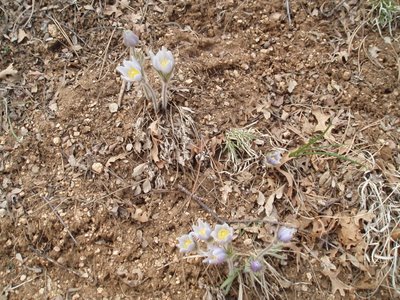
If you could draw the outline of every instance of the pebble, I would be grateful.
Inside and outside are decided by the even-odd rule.
[[[98,162],[94,162],[96,163],[93,163],[91,168],[94,172],[99,174],[102,173],[104,168],[102,164]]]
[[[351,79],[351,72],[349,71],[345,71],[342,75],[343,80],[347,81]]]
[[[39,167],[37,165],[33,165],[31,169],[32,173],[37,174],[39,171]]]
[[[111,113],[116,113],[118,110],[118,104],[116,103],[113,103],[109,104],[109,109]]]
[[[61,140],[59,137],[54,137],[53,139],[53,143],[56,145],[60,144]]]

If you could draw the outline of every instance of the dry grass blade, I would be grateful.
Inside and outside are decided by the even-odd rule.
[[[115,26],[111,34],[105,49],[104,52],[104,54],[101,66],[99,73],[98,80],[100,80],[107,57],[110,44],[116,30],[116,28]],[[119,104],[120,106],[120,100],[118,100]]]
[[[75,49],[75,45],[72,42],[72,41],[67,34],[58,21],[58,20],[51,16],[48,17],[53,21],[57,28],[61,33],[71,48],[72,50],[75,54],[78,59],[80,59],[79,55],[78,54]]]
[[[359,191],[361,198],[361,209],[372,212],[373,219],[365,225],[365,239],[368,246],[365,255],[366,260],[371,263],[380,266],[379,274],[381,282],[390,277],[391,286],[395,291],[400,292],[400,266],[399,257],[400,242],[396,236],[396,230],[398,230],[400,222],[400,184],[393,186],[386,184],[384,178],[374,173],[367,173],[364,178],[364,182],[359,186]],[[389,189],[390,193],[386,193]]]
[[[68,228],[68,227],[62,219],[61,217],[49,201],[44,197],[41,198],[47,203],[47,204],[51,209],[56,216],[64,227],[75,244],[77,245],[78,243]]]

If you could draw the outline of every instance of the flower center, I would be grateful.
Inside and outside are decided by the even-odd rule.
[[[140,71],[135,68],[133,68],[133,67],[129,69],[127,73],[127,74],[130,79],[134,79],[139,73],[140,75]]]
[[[183,245],[184,249],[188,249],[192,243],[193,242],[189,239],[188,239],[184,241]]]
[[[200,235],[202,236],[206,236],[206,230],[207,229],[203,228],[199,230]]]
[[[223,228],[219,230],[217,235],[218,237],[218,239],[222,240],[226,239],[226,238],[229,234],[230,233],[229,230],[228,230],[224,228]]]
[[[160,63],[162,67],[166,67],[168,65],[169,61],[167,58],[162,58],[160,62]]]

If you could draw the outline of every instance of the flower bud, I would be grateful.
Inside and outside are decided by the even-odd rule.
[[[282,158],[281,152],[277,151],[270,153],[265,157],[266,163],[272,166],[276,166],[279,165]]]
[[[131,48],[135,48],[138,44],[139,43],[139,39],[138,37],[133,31],[129,30],[125,30],[123,33],[123,41],[126,46]]]
[[[277,233],[277,237],[280,242],[284,242],[285,243],[290,242],[297,230],[294,228],[292,228],[283,226],[281,227],[280,227]]]
[[[254,260],[250,262],[250,266],[249,266],[251,271],[255,273],[256,273],[262,270],[263,266],[261,262],[258,260]]]

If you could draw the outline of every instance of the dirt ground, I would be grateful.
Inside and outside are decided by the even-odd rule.
[[[374,217],[374,211],[369,209],[360,185],[373,178],[379,178],[382,196],[395,206],[399,203],[400,163],[400,60],[399,31],[379,33],[368,21],[368,6],[362,1],[290,1],[290,21],[283,0],[238,1],[234,0],[131,1],[127,0],[83,1],[1,1],[0,14],[1,48],[0,75],[1,114],[0,157],[0,286],[2,299],[224,299],[219,289],[227,273],[225,266],[206,266],[199,258],[185,259],[176,246],[178,237],[189,231],[199,217],[213,224],[219,223],[210,213],[198,205],[181,187],[197,195],[224,220],[264,218],[296,224],[298,231],[286,250],[286,260],[271,259],[271,265],[291,283],[271,290],[273,297],[287,299],[394,299],[399,297],[391,284],[393,278],[400,284],[399,275],[387,276],[387,262],[366,259],[371,250],[366,238],[366,226]],[[131,29],[139,35],[143,48],[156,51],[164,45],[174,54],[176,65],[170,93],[170,106],[165,114],[156,114],[137,85],[125,92],[117,111],[112,109],[118,101],[122,82],[116,68],[129,53],[121,41],[123,29]],[[273,238],[278,226],[267,222],[233,223],[237,234],[233,244],[243,251],[266,247]],[[232,163],[224,150],[226,132],[235,128],[250,128],[258,137],[251,146],[259,156]],[[328,128],[320,147],[347,159],[320,153],[293,157],[288,155]],[[277,167],[267,167],[260,157],[276,148],[283,152],[282,164]],[[399,240],[399,222],[390,225],[394,243]],[[236,282],[225,299],[237,299],[238,287]],[[245,292],[245,299],[258,299],[249,287]],[[149,66],[150,79],[158,88],[159,82]]]

